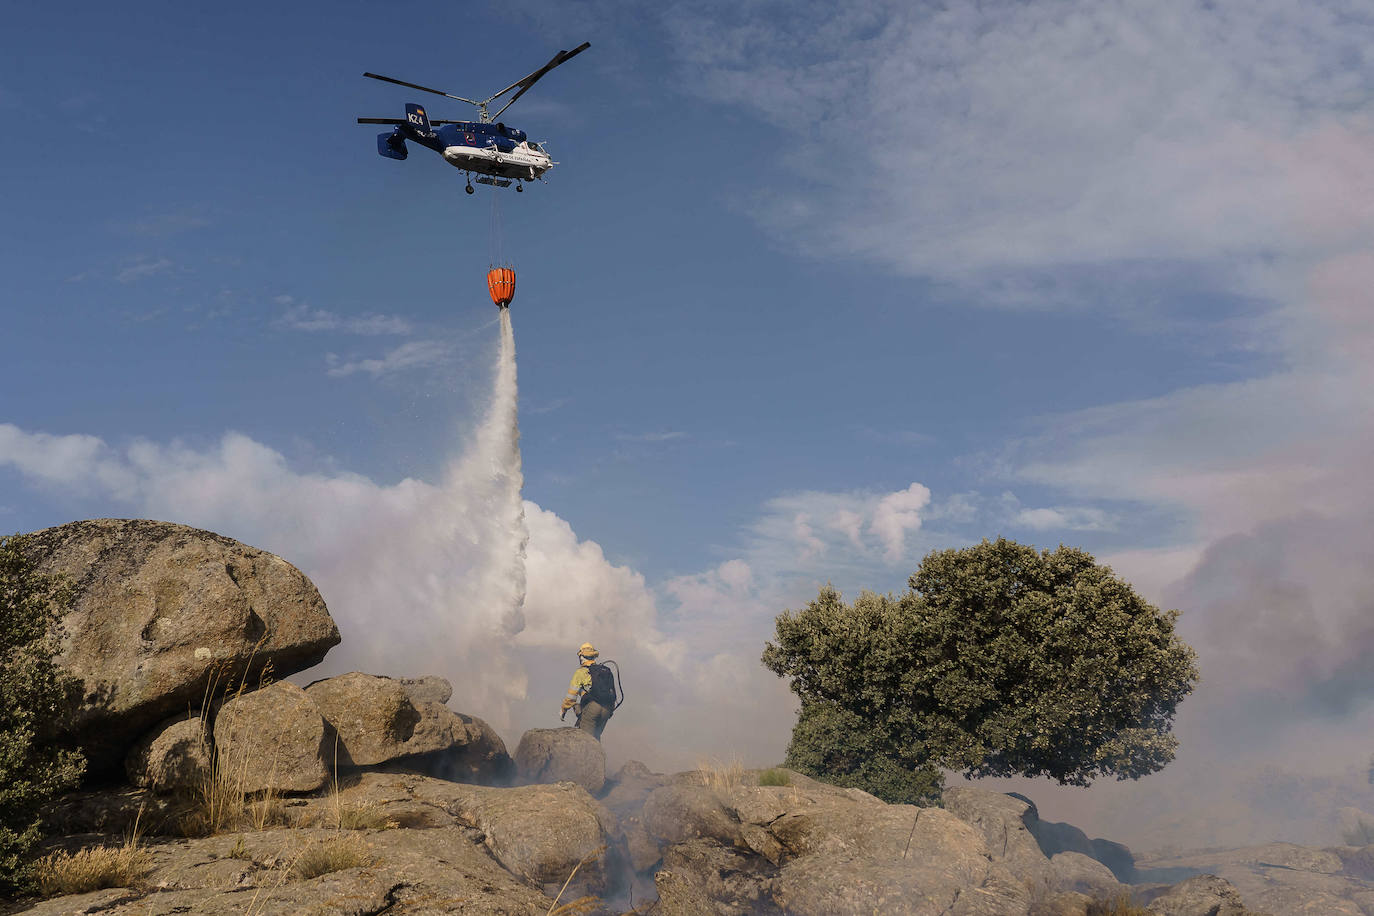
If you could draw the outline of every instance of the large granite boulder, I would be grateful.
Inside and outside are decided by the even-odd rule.
[[[318,709],[303,689],[288,682],[276,682],[258,690],[231,697],[218,711],[213,728],[217,774],[238,792],[308,792],[323,787],[331,774],[325,756],[330,750],[329,731]]]
[[[1128,890],[1116,880],[1111,870],[1094,858],[1075,852],[1060,852],[1050,859],[1055,890],[1081,893],[1095,898],[1112,899]]]
[[[354,672],[310,684],[305,690],[337,734],[337,743],[329,749],[330,761],[342,768],[373,766],[398,761],[416,771],[456,781],[500,782],[508,778],[513,767],[503,741],[483,720],[455,713],[443,705],[453,691],[446,680],[432,676],[419,679],[395,679]]]
[[[203,786],[211,773],[212,763],[211,746],[205,721],[199,714],[172,718],[147,734],[134,745],[125,761],[126,775],[132,785],[162,793],[196,789]]]
[[[676,844],[698,839],[709,839],[730,846],[742,843],[740,823],[726,808],[716,791],[704,786],[688,785],[670,785],[653,791],[644,802],[642,815],[644,824],[650,834],[663,843]]]
[[[1035,808],[1028,802],[1013,796],[972,787],[956,786],[947,788],[943,794],[943,808],[979,830],[995,861],[999,861],[1028,886],[1038,892],[1055,889],[1057,877],[1048,857],[1043,851],[1027,825],[1035,820]]]
[[[772,884],[772,899],[787,912],[801,916],[826,916],[840,912],[900,914],[907,916],[1024,916],[1030,912],[1031,892],[1004,866],[992,861],[980,831],[943,809],[854,802],[832,797],[813,798],[811,804],[792,806],[788,812],[767,827],[789,854]]]
[[[60,664],[83,682],[83,700],[67,739],[85,750],[91,776],[117,772],[133,743],[165,718],[200,710],[210,690],[255,680],[268,665],[276,678],[316,665],[341,638],[317,589],[299,570],[281,558],[223,536],[177,524],[146,520],[96,519],[41,530],[31,534],[31,555],[41,572],[65,574],[79,590],[74,606],[64,617]]]
[[[555,729],[531,729],[522,736],[514,756],[514,760],[518,781],[523,784],[545,784],[563,781],[574,782],[593,795],[600,793],[605,783],[605,754],[601,743],[581,729],[567,727]]]

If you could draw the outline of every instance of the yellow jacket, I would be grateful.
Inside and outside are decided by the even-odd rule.
[[[565,711],[577,705],[581,696],[589,691],[592,686],[592,680],[588,669],[593,662],[587,659],[577,670],[572,677],[569,690],[562,703],[562,710]]]

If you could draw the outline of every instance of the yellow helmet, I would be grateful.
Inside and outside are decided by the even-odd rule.
[[[595,647],[591,643],[587,642],[579,646],[578,653],[579,657],[586,658],[596,658],[599,654]]]

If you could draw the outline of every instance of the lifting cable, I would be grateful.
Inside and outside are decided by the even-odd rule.
[[[489,238],[490,268],[514,266],[506,262],[503,247],[503,223],[500,202],[501,192],[494,187],[490,190],[491,200],[490,233]]]

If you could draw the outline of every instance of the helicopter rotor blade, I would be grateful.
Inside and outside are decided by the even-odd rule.
[[[400,125],[408,123],[407,119],[395,118],[373,118],[361,117],[356,119],[358,124],[381,124]],[[443,119],[430,119],[430,125],[465,124],[473,123],[470,121],[455,120]]]
[[[364,77],[371,78],[443,96],[452,99],[476,105],[475,101],[454,95],[438,90],[393,78],[376,74],[369,72],[364,72]]]
[[[585,42],[572,50],[561,50],[544,66],[492,96],[487,102],[491,102],[518,87],[520,89],[495,114],[491,116],[494,121],[540,79],[551,70],[590,47],[590,42]]]

